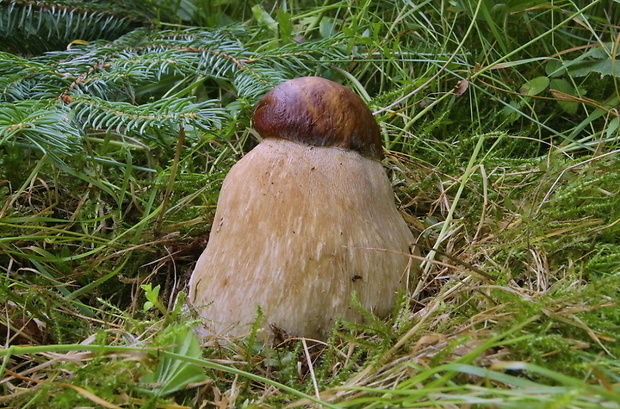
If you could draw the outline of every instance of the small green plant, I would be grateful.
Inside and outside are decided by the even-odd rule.
[[[202,382],[207,378],[204,369],[198,365],[179,360],[169,355],[159,355],[156,348],[162,348],[171,354],[189,358],[198,359],[202,358],[202,349],[198,340],[191,327],[185,324],[167,326],[159,335],[154,344],[156,350],[149,359],[154,362],[154,369],[140,378],[140,382],[150,385],[148,389],[144,389],[147,393],[152,394],[156,397],[163,397],[175,392],[182,390],[191,383]]]
[[[151,310],[154,306],[162,315],[166,316],[168,315],[168,311],[162,304],[159,299],[160,285],[153,287],[150,283],[141,286],[145,293],[147,300],[144,304],[143,308],[145,312]]]

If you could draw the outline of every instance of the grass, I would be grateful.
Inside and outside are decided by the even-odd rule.
[[[182,21],[182,9],[169,9],[160,28],[243,26],[244,46],[264,55],[299,36],[335,48],[347,58],[322,61],[286,75],[321,75],[340,80],[366,97],[381,125],[388,154],[385,164],[403,215],[418,236],[424,266],[385,322],[369,316],[366,324],[339,323],[328,342],[293,339],[269,347],[252,336],[225,344],[211,339],[199,345],[191,330],[193,319],[183,308],[185,286],[193,265],[205,246],[222,180],[232,165],[256,143],[249,121],[255,97],[235,99],[227,79],[209,80],[188,75],[156,84],[136,84],[138,103],[190,92],[198,101],[217,98],[226,114],[211,131],[173,128],[143,137],[124,128],[88,127],[77,151],[58,158],[19,139],[14,143],[7,128],[0,137],[0,342],[0,405],[17,408],[51,408],[320,407],[351,408],[418,407],[579,408],[620,407],[620,291],[620,185],[617,57],[619,9],[607,1],[550,3],[538,1],[478,2],[337,2],[332,4],[306,1],[252,4],[193,2],[200,11]],[[287,58],[264,57],[275,71],[289,69]]]

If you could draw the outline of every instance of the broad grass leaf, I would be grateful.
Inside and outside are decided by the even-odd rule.
[[[520,93],[525,95],[534,96],[539,94],[545,90],[549,85],[549,79],[545,76],[540,76],[533,79],[522,85],[520,89]]]
[[[282,9],[278,9],[276,17],[277,17],[277,21],[279,28],[279,33],[282,39],[286,42],[291,42],[291,35],[293,31],[293,23],[291,19],[290,14]]]
[[[617,117],[613,119],[612,119],[609,124],[607,128],[606,134],[608,138],[612,137],[614,133],[616,133],[619,127],[620,123],[619,119]]]
[[[575,96],[576,92],[575,88],[565,79],[552,79],[550,82],[550,89],[559,91],[563,93],[568,95]],[[576,114],[579,106],[580,105],[576,102],[569,101],[558,97],[557,101],[560,107],[567,113],[572,115]]]
[[[158,385],[149,392],[157,396],[165,396],[174,392],[181,390],[191,383],[203,381],[206,377],[204,370],[201,366],[183,361],[166,355],[161,355],[155,371],[147,374],[140,378],[141,382]],[[182,356],[192,358],[201,358],[202,354],[199,341],[192,329],[184,325],[167,327],[164,331],[163,337],[171,336],[169,341],[170,346],[165,351]]]
[[[584,61],[573,64],[568,68],[569,74],[574,77],[583,77],[593,72],[597,72],[602,76],[606,76],[611,75],[616,77],[620,77],[620,70],[617,61],[608,58],[604,59],[591,61]]]
[[[263,9],[260,5],[256,5],[252,7],[252,13],[258,22],[260,26],[268,30],[273,34],[277,34],[278,30],[278,23],[272,18],[268,12]]]

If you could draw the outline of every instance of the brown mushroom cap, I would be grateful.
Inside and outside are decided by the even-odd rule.
[[[263,138],[282,138],[315,146],[330,146],[354,150],[371,159],[381,160],[383,156],[379,127],[371,112],[360,97],[348,88],[332,81],[318,77],[303,77],[284,82],[265,95],[256,106],[253,116],[253,123],[255,128]]]

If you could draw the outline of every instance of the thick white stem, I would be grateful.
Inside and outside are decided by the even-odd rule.
[[[349,320],[361,320],[361,315],[351,304],[351,293],[355,291],[362,305],[382,317],[392,311],[396,294],[403,288],[409,277],[410,253],[415,240],[395,206],[391,185],[380,163],[366,158],[356,152],[332,147],[313,147],[286,140],[269,138],[262,142],[231,169],[223,184],[208,245],[198,262],[190,280],[190,302],[205,320],[201,335],[241,335],[247,333],[255,319],[258,305],[263,309],[265,328],[275,327],[297,336],[321,338],[327,336],[337,316]]]

